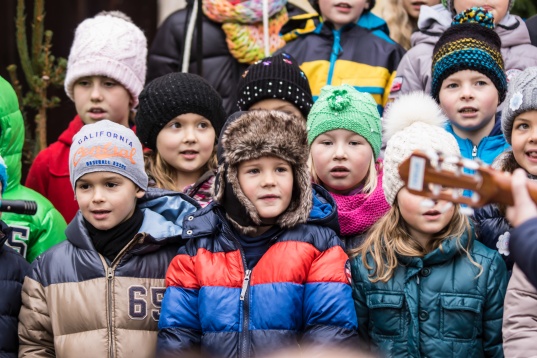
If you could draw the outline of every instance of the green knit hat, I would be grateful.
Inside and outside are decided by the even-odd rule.
[[[348,85],[334,86],[327,85],[322,89],[319,97],[312,107],[307,119],[308,141],[310,145],[319,135],[332,130],[345,129],[356,133],[366,139],[371,146],[376,159],[379,154],[382,142],[381,137],[381,121],[376,102],[369,93],[360,92]]]

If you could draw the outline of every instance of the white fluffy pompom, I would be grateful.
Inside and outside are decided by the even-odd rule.
[[[383,121],[384,135],[383,140],[387,142],[394,134],[417,122],[423,122],[432,125],[443,127],[448,120],[437,103],[432,97],[422,91],[405,94],[390,104],[384,116]]]

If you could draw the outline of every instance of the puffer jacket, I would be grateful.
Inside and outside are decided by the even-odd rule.
[[[300,224],[291,229],[281,230],[275,235],[272,245],[252,270],[248,270],[239,242],[221,206],[215,202],[187,218],[184,225],[185,237],[190,239],[173,260],[167,274],[167,287],[162,306],[158,340],[159,356],[179,356],[193,349],[202,349],[203,356],[234,357],[260,356],[274,350],[311,344],[354,344],[356,337],[356,318],[352,304],[351,289],[346,271],[347,257],[335,232],[324,225],[335,224],[337,229],[337,214],[333,201],[324,190],[319,189],[316,195],[323,195],[322,202],[331,205],[314,208],[307,224]]]
[[[248,65],[239,63],[230,53],[226,42],[226,37],[221,24],[212,21],[203,14],[201,18],[202,24],[203,41],[201,59],[198,59],[198,54],[196,50],[197,32],[195,31],[192,43],[192,47],[188,72],[202,75],[215,89],[223,99],[223,106],[229,115],[237,109],[233,102],[236,91],[236,83]],[[177,11],[168,16],[160,26],[152,42],[148,55],[147,83],[156,78],[172,72],[180,72],[182,65],[186,25],[190,20],[188,7]],[[203,73],[198,73],[197,60],[202,61]]]
[[[353,86],[358,90],[371,94],[377,103],[380,114],[387,101],[395,71],[405,51],[402,47],[389,38],[386,22],[368,11],[360,17],[356,24],[349,24],[337,31],[328,23],[320,23],[312,32],[299,34],[296,39],[288,43],[276,53],[285,52],[293,56],[308,77],[314,100],[318,98],[322,87],[326,85],[337,85],[348,84]]]
[[[481,141],[476,145],[469,139],[459,137],[454,131],[451,123],[446,123],[446,130],[456,138],[462,157],[474,160],[477,158],[490,165],[498,156],[511,148],[510,144],[506,141],[501,128],[501,120],[498,112],[496,121],[492,130],[489,135],[481,139]]]
[[[0,357],[8,358],[11,357],[17,357],[18,351],[18,340],[17,331],[18,317],[21,305],[21,289],[24,278],[29,266],[22,256],[5,244],[12,231],[4,222],[0,221],[0,320]]]
[[[505,216],[501,211],[497,204],[489,204],[475,210],[472,219],[475,224],[477,235],[477,239],[491,249],[498,251],[506,264],[508,271],[512,270],[514,263],[513,257],[509,254],[509,250],[507,249],[511,234],[512,227]],[[504,246],[505,246],[506,250],[498,248]]]
[[[537,356],[537,347],[536,343],[537,337],[537,288],[530,283],[527,277],[518,266],[514,266],[507,290],[504,307],[505,307],[502,330],[503,334],[503,345],[505,356],[514,358],[531,357]]]
[[[65,233],[66,223],[61,215],[46,198],[39,193],[21,184],[22,152],[24,141],[24,124],[22,115],[19,109],[18,100],[15,92],[9,83],[0,76],[0,154],[3,158],[7,166],[8,180],[3,196],[4,200],[28,200],[37,202],[37,211],[35,215],[24,215],[12,213],[3,213],[2,218],[13,230],[13,234],[6,243],[21,254],[27,261],[31,262],[40,254],[56,244],[65,240]]]
[[[421,7],[418,23],[419,30],[411,36],[411,48],[402,59],[397,68],[397,77],[394,81],[389,100],[393,100],[403,94],[415,91],[424,91],[429,94],[431,90],[431,71],[433,50],[436,43],[445,30],[451,25],[453,15],[441,4],[430,7],[426,6]],[[519,17],[508,13],[494,29],[500,38],[502,43],[501,51],[504,62],[504,67],[508,80],[528,67],[537,66],[537,47],[532,46],[527,28],[523,20]]]
[[[75,198],[69,175],[69,153],[73,136],[82,128],[84,124],[78,114],[69,124],[68,128],[60,135],[57,141],[51,144],[45,149],[38,154],[30,168],[25,184],[36,191],[47,197],[63,216],[68,223],[75,217],[79,207]]]
[[[360,337],[371,345],[374,350],[379,349],[388,357],[503,357],[501,330],[504,298],[507,284],[506,268],[498,253],[487,248],[479,242],[474,242],[470,252],[472,259],[482,266],[482,272],[479,276],[479,268],[473,265],[465,254],[459,250],[455,237],[447,240],[442,244],[442,249],[436,249],[422,258],[399,257],[400,264],[389,281],[373,283],[367,278],[370,273],[365,267],[361,257],[354,257],[351,262],[353,285],[353,292],[358,320]],[[469,239],[467,234],[460,238],[462,246],[466,247]],[[368,261],[373,266],[373,260]]]
[[[23,305],[19,318],[20,357],[155,357],[158,321],[161,303],[165,288],[164,283],[166,268],[183,242],[182,237],[182,219],[199,208],[195,201],[183,194],[155,189],[149,189],[139,206],[145,215],[139,232],[111,263],[95,250],[80,211],[66,230],[67,240],[51,249],[36,259],[32,265],[31,272],[24,282],[22,294]]]

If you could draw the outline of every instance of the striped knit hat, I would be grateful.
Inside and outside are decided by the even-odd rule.
[[[487,76],[493,83],[498,91],[500,103],[504,100],[507,89],[507,82],[504,70],[504,63],[501,53],[501,40],[494,30],[494,19],[491,13],[482,8],[474,7],[460,13],[454,17],[451,27],[447,29],[437,42],[433,51],[431,96],[438,102],[441,85],[446,78],[457,72],[465,70],[474,70]]]

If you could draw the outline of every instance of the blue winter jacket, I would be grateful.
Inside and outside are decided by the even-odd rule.
[[[18,357],[18,337],[17,332],[19,311],[21,306],[21,290],[25,275],[30,265],[24,258],[9,246],[4,245],[11,233],[11,229],[2,221],[0,221],[0,322],[0,357]]]
[[[94,248],[80,210],[66,229],[67,240],[53,247],[41,255],[32,263],[31,270],[23,286],[19,329],[20,345],[19,357],[118,357],[141,358],[154,357],[156,353],[157,326],[164,289],[164,280],[167,267],[179,248],[184,242],[181,236],[183,218],[198,209],[199,205],[192,199],[183,194],[150,188],[143,199],[138,202],[144,216],[140,230],[111,263]]]
[[[360,256],[351,260],[353,283],[353,292],[358,320],[360,338],[370,343],[374,350],[379,349],[387,357],[469,357],[473,358],[486,357],[503,357],[502,342],[502,327],[503,305],[507,283],[507,277],[505,265],[498,253],[475,241],[469,251],[473,260],[482,266],[482,273],[457,246],[456,239],[452,238],[443,242],[441,247],[422,257],[399,257],[400,264],[389,281],[372,283],[367,276],[372,272],[366,269]],[[469,239],[466,233],[461,239],[461,246],[466,247]],[[373,260],[368,260],[370,266],[374,266]]]
[[[453,130],[452,124],[448,123],[446,126],[446,130],[453,135],[456,139],[463,158],[474,159],[479,158],[485,163],[490,165],[500,154],[510,148],[510,146],[506,141],[501,130],[501,121],[498,119],[501,113],[497,115],[494,127],[489,135],[485,137],[476,145],[473,144],[471,140],[459,137]]]
[[[513,230],[510,243],[510,250],[514,260],[527,277],[530,282],[537,288],[537,219],[530,219]]]
[[[307,345],[333,345],[356,344],[356,316],[353,308],[349,272],[346,268],[348,259],[335,232],[326,226],[337,214],[334,202],[324,190],[317,188],[317,194],[325,197],[315,201],[317,206],[307,223],[277,232],[270,247],[252,270],[248,270],[240,244],[226,217],[222,207],[216,202],[188,217],[184,224],[184,236],[190,239],[173,260],[167,273],[166,280],[167,287],[163,302],[159,324],[158,357],[178,356],[201,348],[204,357],[246,357],[259,356],[279,349]]]

